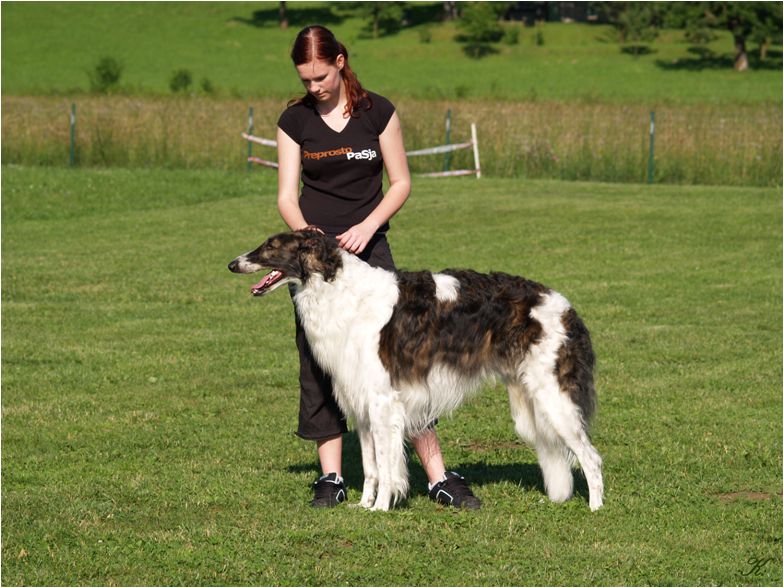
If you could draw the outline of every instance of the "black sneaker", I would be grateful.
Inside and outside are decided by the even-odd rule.
[[[429,492],[430,499],[438,503],[458,508],[469,509],[479,509],[481,506],[481,502],[472,492],[468,484],[462,476],[455,472],[451,471],[445,474],[445,480],[439,482],[432,487]]]
[[[342,477],[338,477],[337,473],[331,473],[320,478],[314,483],[314,498],[311,502],[311,507],[322,508],[331,508],[346,500],[346,492]]]

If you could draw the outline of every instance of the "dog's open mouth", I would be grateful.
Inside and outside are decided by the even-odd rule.
[[[251,287],[251,293],[255,296],[260,296],[265,294],[272,290],[285,276],[280,270],[273,270],[267,274],[256,284]]]

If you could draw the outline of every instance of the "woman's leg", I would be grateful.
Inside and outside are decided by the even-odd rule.
[[[440,503],[457,507],[474,509],[480,507],[480,500],[474,496],[464,478],[453,471],[447,474],[439,442],[434,426],[430,426],[421,434],[411,440],[429,480],[429,492],[430,498]],[[364,260],[374,267],[380,267],[390,271],[395,271],[395,265],[388,242],[382,234],[372,240],[360,256]]]
[[[311,502],[312,507],[332,507],[346,500],[346,493],[342,478],[342,434],[347,431],[345,419],[332,395],[331,379],[318,366],[307,343],[305,333],[297,316],[296,323],[296,341],[300,357],[300,401],[299,424],[297,435],[301,438],[315,441],[319,460],[323,473],[313,486],[314,498]]]
[[[434,428],[430,426],[420,435],[410,440],[416,452],[427,475],[430,484],[433,485],[443,479],[445,474],[445,466],[438,438]]]
[[[331,473],[336,473],[338,477],[342,477],[342,447],[343,443],[342,434],[334,437],[316,441],[318,455],[323,475],[327,475]]]

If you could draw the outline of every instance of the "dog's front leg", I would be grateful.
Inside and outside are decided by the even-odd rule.
[[[376,492],[378,488],[378,469],[376,461],[375,445],[373,440],[372,429],[369,421],[357,423],[357,430],[361,447],[364,481],[362,497],[359,506],[366,508],[372,508],[376,500]]]
[[[404,449],[404,410],[402,404],[388,395],[380,395],[373,399],[369,410],[370,424],[375,450],[375,458],[378,470],[378,490],[374,505],[371,509],[375,511],[388,511],[390,507],[403,498],[407,492],[408,487],[407,468]]]

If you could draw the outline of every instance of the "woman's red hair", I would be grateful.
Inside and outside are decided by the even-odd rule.
[[[372,107],[372,102],[366,90],[364,90],[355,74],[349,66],[348,52],[345,46],[337,40],[332,32],[325,27],[318,25],[312,25],[301,30],[295,39],[291,53],[291,57],[295,67],[318,59],[333,65],[340,54],[344,56],[344,66],[342,70],[342,77],[346,92],[347,102],[344,113],[352,116],[360,108],[367,110]],[[315,99],[308,93],[301,98],[292,100],[289,105],[301,102],[315,106]]]

